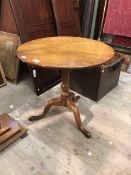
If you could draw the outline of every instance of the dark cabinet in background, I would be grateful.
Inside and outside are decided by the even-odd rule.
[[[109,62],[106,64],[99,66],[91,68],[79,70],[74,70],[70,72],[70,88],[80,94],[95,101],[97,101],[101,99],[103,97],[116,86],[117,86],[120,74],[121,66],[121,65],[123,61],[123,57],[118,54],[116,54],[111,62]]]
[[[41,67],[30,66],[30,70],[33,80],[33,82],[35,86],[36,90],[36,94],[39,95],[41,94],[52,87],[58,84],[61,80],[60,72],[59,70],[47,69],[39,68]]]

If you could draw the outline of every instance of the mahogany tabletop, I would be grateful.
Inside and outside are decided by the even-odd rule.
[[[68,69],[75,68],[83,68],[95,66],[105,63],[111,60],[113,57],[115,53],[113,49],[109,46],[101,42],[95,40],[79,37],[70,37],[60,36],[58,37],[51,37],[43,38],[31,41],[21,45],[17,50],[17,54],[18,58],[25,62],[29,64],[35,65],[47,68],[64,68]]]

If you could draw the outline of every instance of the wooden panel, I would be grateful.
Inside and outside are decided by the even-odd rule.
[[[53,13],[51,9],[51,2],[48,0],[26,0],[19,0],[19,4],[17,0],[10,0],[10,1],[14,14],[18,28],[21,38],[22,42],[24,42],[30,40],[47,36],[50,36],[55,35],[55,26],[53,17]]]
[[[58,35],[77,36],[79,36],[81,33],[80,25],[79,12],[79,1],[77,0],[60,0],[62,1],[56,0],[52,0],[52,1],[54,12],[56,23]]]
[[[1,25],[1,30],[7,32],[14,33],[12,34],[17,34],[19,35],[15,21],[12,11],[12,9],[11,9],[9,0],[2,0],[1,3],[1,23],[0,21]]]

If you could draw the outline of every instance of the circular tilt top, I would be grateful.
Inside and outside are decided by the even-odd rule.
[[[21,45],[17,50],[17,54],[18,58],[25,62],[29,64],[35,65],[48,68],[65,68],[65,69],[90,67],[99,65],[107,62],[113,59],[114,54],[115,54],[113,49],[109,46],[101,42],[95,40],[79,37],[65,37],[62,36],[58,37],[51,37],[43,38],[31,41]]]

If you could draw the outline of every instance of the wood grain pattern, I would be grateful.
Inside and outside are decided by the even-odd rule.
[[[75,104],[70,100],[69,83],[69,68],[79,68],[95,66],[108,61],[111,59],[113,59],[114,53],[113,49],[106,45],[100,42],[92,40],[80,38],[80,37],[52,37],[48,38],[36,40],[26,43],[18,48],[17,54],[19,58],[30,64],[35,64],[39,66],[54,68],[63,68],[62,71],[62,80],[61,89],[62,93],[60,97],[60,98],[50,100],[45,107],[45,108],[42,114],[38,116],[34,116],[34,115],[29,118],[30,121],[41,119],[48,113],[49,109],[53,106],[62,106],[66,107],[73,112],[76,123],[79,129],[87,138],[91,138],[91,134],[86,130],[81,121],[79,110]],[[69,45],[70,42],[70,47]]]
[[[57,34],[60,36],[80,36],[81,34],[80,22],[79,11],[79,4],[78,0],[62,0],[60,1],[56,0],[52,0],[53,9],[54,13],[55,20],[56,22]]]
[[[3,134],[11,129],[8,125],[7,127],[1,128],[0,129],[0,136],[3,135]],[[1,125],[1,124],[0,123],[0,125]]]
[[[20,46],[17,51],[17,54],[20,59],[30,64],[39,66],[43,67],[54,68],[77,68],[90,67],[102,64],[112,59],[114,55],[114,50],[110,47],[104,43],[89,39],[85,39],[80,37],[48,37],[46,38],[39,39],[32,41],[28,42]]]
[[[55,22],[53,18],[53,12],[51,8],[51,1],[47,0],[27,0],[29,1],[23,0],[19,0],[19,4],[17,0],[10,0],[11,8],[12,6],[13,13],[18,29],[22,43],[30,40],[39,38],[47,36],[53,36],[56,34],[55,27]]]
[[[10,3],[10,0],[1,0],[1,12],[0,10],[1,16],[0,23],[1,31],[2,31],[15,34],[19,35],[19,32],[17,28],[16,22],[14,18],[14,17]]]
[[[4,142],[12,137],[19,132],[20,132],[21,129],[20,126],[16,126],[18,127],[13,128],[9,131],[0,137],[0,145]]]
[[[21,137],[22,138],[27,135],[27,129],[20,124],[15,120],[7,114],[6,113],[1,115],[0,116],[0,152],[4,150],[3,149],[7,148],[10,144],[14,142],[19,138]]]

